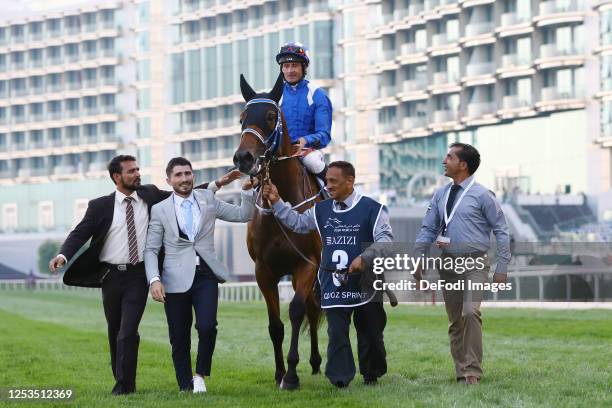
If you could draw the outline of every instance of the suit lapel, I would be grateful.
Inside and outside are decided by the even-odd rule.
[[[114,192],[108,195],[104,206],[104,217],[103,232],[104,230],[103,236],[105,236],[110,228],[114,217],[114,213],[115,201],[116,193]]]
[[[194,189],[194,196],[199,206],[200,212],[200,219],[198,223],[198,228],[197,233],[195,237],[195,241],[198,240],[203,231],[203,227],[204,219],[206,211],[206,207],[208,203],[206,198],[204,194]]]
[[[163,202],[163,210],[173,231],[176,236],[180,238],[178,227],[177,219],[174,206],[174,201],[172,195]]]

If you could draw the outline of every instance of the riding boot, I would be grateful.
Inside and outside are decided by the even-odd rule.
[[[329,194],[325,188],[326,184],[326,173],[328,168],[327,163],[324,168],[321,172],[317,173],[316,176],[319,181],[319,182],[321,189],[321,194],[323,198],[324,199],[328,199],[329,197],[330,199]]]

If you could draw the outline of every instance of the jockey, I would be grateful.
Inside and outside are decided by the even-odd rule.
[[[323,90],[315,86],[305,79],[310,61],[307,48],[299,42],[289,42],[282,46],[276,58],[285,82],[280,106],[285,117],[287,127],[294,145],[294,154],[303,150],[307,151],[302,158],[302,162],[309,171],[314,174],[325,184],[325,175],[327,167],[323,158],[323,154],[318,150],[327,146],[331,138],[332,114],[332,106],[329,98]]]

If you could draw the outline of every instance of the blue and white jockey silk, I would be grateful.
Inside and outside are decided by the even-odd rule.
[[[353,260],[363,252],[362,244],[374,242],[374,230],[382,209],[382,205],[374,200],[364,196],[359,196],[358,200],[345,210],[334,209],[333,200],[327,200],[317,203],[314,209],[317,226],[323,245],[320,268],[318,272],[318,277],[321,288],[321,308],[342,307],[354,307],[367,303],[373,296],[373,292],[362,293],[360,282],[361,274],[355,273],[349,274],[348,281],[342,284],[337,273],[331,271],[348,269]]]
[[[280,104],[285,120],[292,143],[296,142],[301,137],[306,139],[306,147],[318,149],[326,147],[329,143],[331,139],[332,113],[332,108],[331,101],[323,90],[315,86],[304,79],[294,85],[285,82],[283,89],[283,96]]]

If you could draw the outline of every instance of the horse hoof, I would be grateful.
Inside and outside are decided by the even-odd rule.
[[[289,382],[288,382],[284,379],[283,379],[280,384],[280,389],[284,390],[291,391],[295,390],[299,388],[299,378],[295,383]]]

